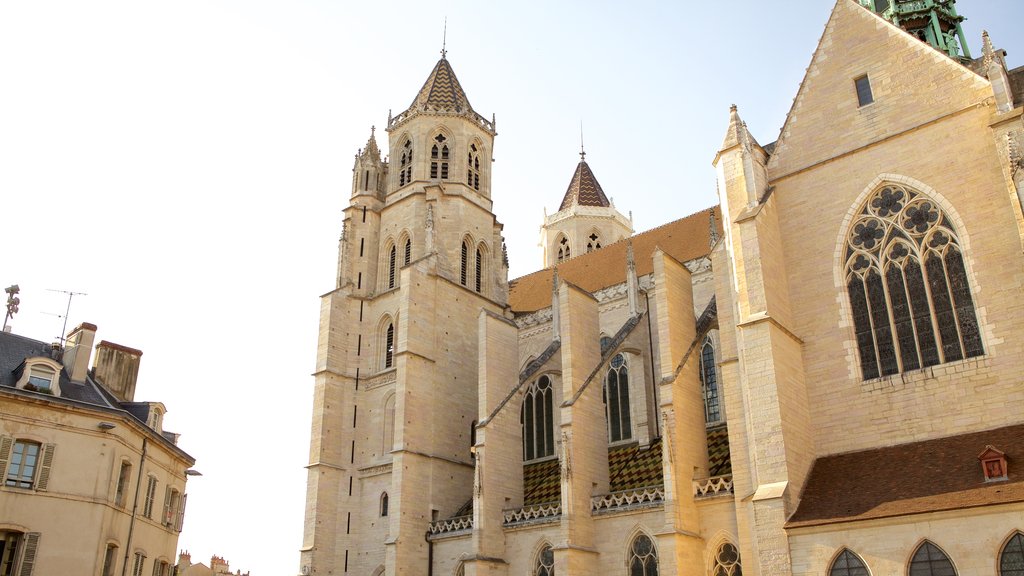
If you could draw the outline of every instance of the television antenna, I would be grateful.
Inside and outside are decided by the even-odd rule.
[[[67,295],[68,299],[66,310],[63,316],[64,321],[60,337],[59,339],[62,346],[63,346],[66,340],[66,329],[68,317],[73,296],[78,295],[84,296],[88,294],[82,292],[78,292],[56,289],[47,289],[49,291],[56,292]]]

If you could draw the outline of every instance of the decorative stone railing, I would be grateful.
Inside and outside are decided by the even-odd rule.
[[[474,525],[474,520],[472,515],[456,517],[430,523],[428,531],[431,537],[436,537],[453,536],[457,534],[470,531]]]
[[[593,497],[591,503],[592,513],[596,514],[659,505],[664,501],[664,486],[652,486],[642,488],[615,492]]]
[[[515,509],[504,510],[504,526],[511,526],[529,523],[541,523],[554,521],[561,515],[561,507],[560,502],[552,502]]]
[[[714,477],[701,480],[697,480],[693,482],[693,494],[696,499],[707,498],[731,494],[733,493],[733,480],[731,475],[724,475],[722,476]]]

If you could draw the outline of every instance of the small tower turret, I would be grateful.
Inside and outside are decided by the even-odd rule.
[[[382,160],[375,136],[375,126],[371,126],[371,134],[364,148],[359,150],[356,155],[353,170],[352,197],[363,194],[375,196],[382,200],[387,181],[387,160]]]
[[[931,0],[924,2],[917,0],[859,0],[860,4],[876,13],[953,58],[969,61],[971,57],[961,26],[964,17],[957,14],[954,0]]]

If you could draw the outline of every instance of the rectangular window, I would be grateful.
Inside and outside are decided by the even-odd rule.
[[[859,105],[862,107],[873,102],[873,96],[869,79],[867,75],[864,75],[855,79],[855,84]]]
[[[125,498],[130,480],[131,465],[127,462],[122,462],[120,468],[115,496],[115,504],[122,507],[125,503]]]
[[[132,576],[142,576],[142,570],[144,565],[145,559],[145,555],[141,552],[136,552],[134,556],[134,561],[133,565]]]
[[[35,471],[40,451],[40,444],[36,443],[18,440],[14,444],[7,473],[5,485],[20,488],[32,488],[35,476]]]
[[[157,484],[157,480],[154,476],[149,476],[148,479],[146,495],[145,497],[143,515],[147,518],[152,519],[152,514]]]

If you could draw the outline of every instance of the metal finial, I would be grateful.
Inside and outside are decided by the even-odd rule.
[[[446,59],[446,30],[447,18],[445,15],[444,23],[443,36],[442,49],[441,51],[442,59]]]
[[[582,119],[580,125],[580,132],[581,150],[580,154],[581,162],[585,161],[585,152],[584,145],[583,126]]]
[[[374,137],[375,135],[375,125],[371,125],[371,137]]]

